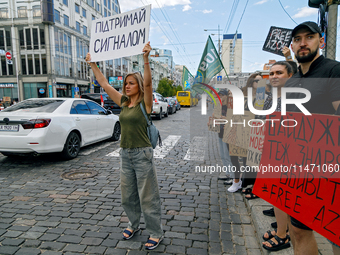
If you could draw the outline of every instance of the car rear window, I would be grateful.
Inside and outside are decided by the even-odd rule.
[[[180,92],[179,91],[178,96],[183,97],[189,96],[188,95],[188,93],[186,92]]]
[[[40,112],[51,113],[57,109],[64,101],[65,100],[57,100],[59,99],[53,100],[45,100],[41,99],[43,100],[27,100],[20,102],[5,109],[3,112],[13,112],[17,111],[32,112]]]

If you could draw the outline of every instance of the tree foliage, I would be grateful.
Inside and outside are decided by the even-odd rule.
[[[174,81],[169,79],[165,77],[159,81],[158,87],[156,91],[164,97],[171,97],[175,95],[176,95],[176,88],[174,87],[173,86]]]

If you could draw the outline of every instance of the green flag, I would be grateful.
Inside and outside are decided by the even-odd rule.
[[[200,88],[200,82],[208,84],[212,78],[224,68],[214,45],[210,36],[209,36],[204,49],[202,57],[200,61],[200,62],[194,82],[193,86],[199,86]]]
[[[191,86],[193,82],[193,78],[194,78],[193,76],[188,69],[184,66],[183,65],[183,70],[182,79],[183,89],[186,90],[190,90],[191,88]]]

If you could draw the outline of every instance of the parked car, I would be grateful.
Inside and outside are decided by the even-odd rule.
[[[168,106],[168,113],[171,114],[176,113],[176,108],[175,101],[170,97],[165,98],[166,102],[167,100]]]
[[[181,110],[181,106],[176,97],[172,97],[172,98],[175,102],[176,108],[176,110]]]
[[[161,120],[163,115],[166,117],[168,117],[168,104],[165,100],[161,94],[154,92],[153,95],[153,109],[151,113],[152,116],[156,116],[159,120]]]
[[[67,159],[76,158],[81,147],[107,139],[119,140],[121,130],[118,116],[114,115],[111,111],[105,109],[96,103],[90,100],[78,98],[33,98],[22,101],[0,112],[0,152],[6,156],[11,156],[16,154],[61,152],[62,156]]]
[[[106,109],[111,111],[116,114],[120,114],[121,110],[120,106],[119,106],[109,97],[107,93],[88,93],[81,95],[81,98],[89,99],[99,104]]]

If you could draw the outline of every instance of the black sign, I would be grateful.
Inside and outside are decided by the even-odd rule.
[[[262,50],[266,51],[283,56],[282,51],[282,50],[286,45],[288,48],[292,39],[292,29],[282,28],[271,26],[270,30],[267,37],[262,49]]]

